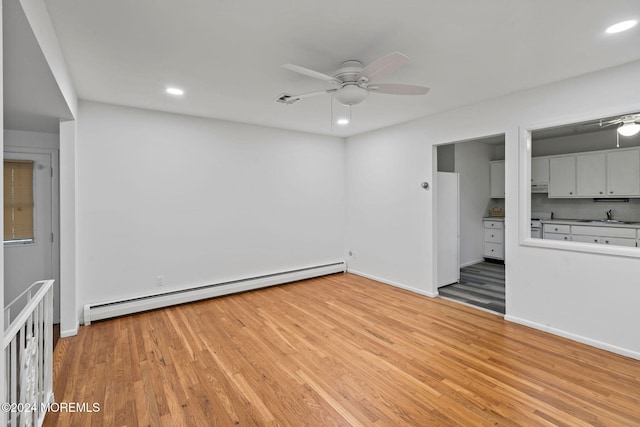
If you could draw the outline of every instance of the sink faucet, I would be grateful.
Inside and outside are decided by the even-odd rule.
[[[606,212],[607,220],[612,220],[612,211],[611,209]]]

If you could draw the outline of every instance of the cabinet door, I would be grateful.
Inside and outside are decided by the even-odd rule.
[[[636,247],[636,241],[633,239],[609,237],[603,237],[600,239],[600,243],[608,245],[622,246],[631,247]]]
[[[494,243],[504,243],[503,236],[503,230],[499,229],[488,229],[488,228],[484,230],[484,240],[485,242]]]
[[[553,233],[546,233],[545,231],[543,239],[552,240],[570,241],[572,240],[571,235],[567,234]]]
[[[505,165],[504,161],[500,162],[492,162],[490,165],[490,178],[491,198],[505,198]]]
[[[531,158],[531,180],[532,184],[542,184],[549,183],[549,158]]]
[[[497,259],[504,260],[504,246],[501,244],[485,242],[484,245],[484,254],[483,252],[484,257]]]
[[[575,197],[576,191],[576,156],[564,156],[562,157],[555,157],[550,159],[550,172],[549,193],[549,197],[563,198],[571,197]]]
[[[635,196],[640,195],[640,152],[638,149],[628,150],[614,151],[607,153],[607,195],[612,196]]]
[[[572,235],[572,241],[577,242],[588,243],[592,243],[597,244],[601,243],[601,237],[597,236],[581,235]]]
[[[593,154],[584,154],[576,156],[577,196],[600,197],[604,197],[606,193],[606,155],[603,153],[597,153]]]

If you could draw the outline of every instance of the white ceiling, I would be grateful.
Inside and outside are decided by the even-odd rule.
[[[80,98],[97,101],[325,134],[348,136],[620,64],[640,60],[640,27],[615,35],[604,35],[605,27],[625,19],[640,19],[640,2],[633,0],[378,0],[365,1],[343,0],[181,0],[45,0]],[[411,61],[384,81],[426,85],[433,89],[425,96],[400,96],[372,94],[363,104],[353,107],[351,125],[341,128],[331,125],[331,97],[327,95],[303,100],[293,106],[273,102],[281,92],[302,93],[329,88],[329,84],[285,70],[281,65],[289,62],[332,75],[344,60],[357,59],[366,64],[395,50],[410,56]],[[182,98],[171,97],[162,92],[167,85],[183,87],[186,93]]]

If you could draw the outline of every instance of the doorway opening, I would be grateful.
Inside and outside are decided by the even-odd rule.
[[[440,297],[452,300],[503,315],[506,311],[505,288],[505,229],[504,225],[505,213],[505,135],[498,135],[445,144],[437,147],[437,174],[456,174],[459,178],[459,190],[456,195],[449,191],[437,191],[438,214],[437,219],[437,246],[438,292]],[[446,261],[451,259],[449,245],[456,233],[458,237],[457,254],[459,261],[454,267],[457,279],[451,281],[451,275],[442,275],[440,269],[448,269]],[[452,222],[439,207],[449,204],[453,197],[458,197],[456,217],[457,216],[458,229],[454,231],[446,224]]]
[[[7,305],[18,298],[14,307],[20,307],[22,303],[26,304],[26,297],[19,297],[32,283],[42,280],[54,279],[54,298],[53,311],[54,335],[60,320],[59,245],[59,197],[57,172],[58,168],[58,135],[14,130],[5,130],[5,144],[3,156],[4,184],[4,207],[5,217],[3,242],[4,246],[4,300]],[[49,146],[36,148],[36,145]]]

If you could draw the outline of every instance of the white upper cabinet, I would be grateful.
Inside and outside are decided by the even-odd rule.
[[[505,161],[491,161],[490,164],[490,180],[491,198],[505,198]]]
[[[577,195],[591,197],[604,197],[606,193],[606,154],[602,153],[596,153],[592,154],[581,154],[576,156],[577,180]]]
[[[560,198],[575,197],[576,193],[576,158],[575,154],[570,156],[563,156],[550,158],[550,176],[548,197],[556,197]]]
[[[637,149],[621,150],[612,151],[607,153],[607,195],[611,197],[624,196],[640,196],[640,150],[636,148]]]
[[[532,159],[531,164],[531,180],[532,184],[549,184],[549,157],[537,157]]]
[[[594,152],[590,153],[577,153],[573,155],[561,156],[554,156],[550,158],[550,166],[549,197],[562,198],[588,197],[593,198],[620,197],[640,197],[640,148],[629,148]],[[532,177],[533,175],[533,160],[532,162]]]

